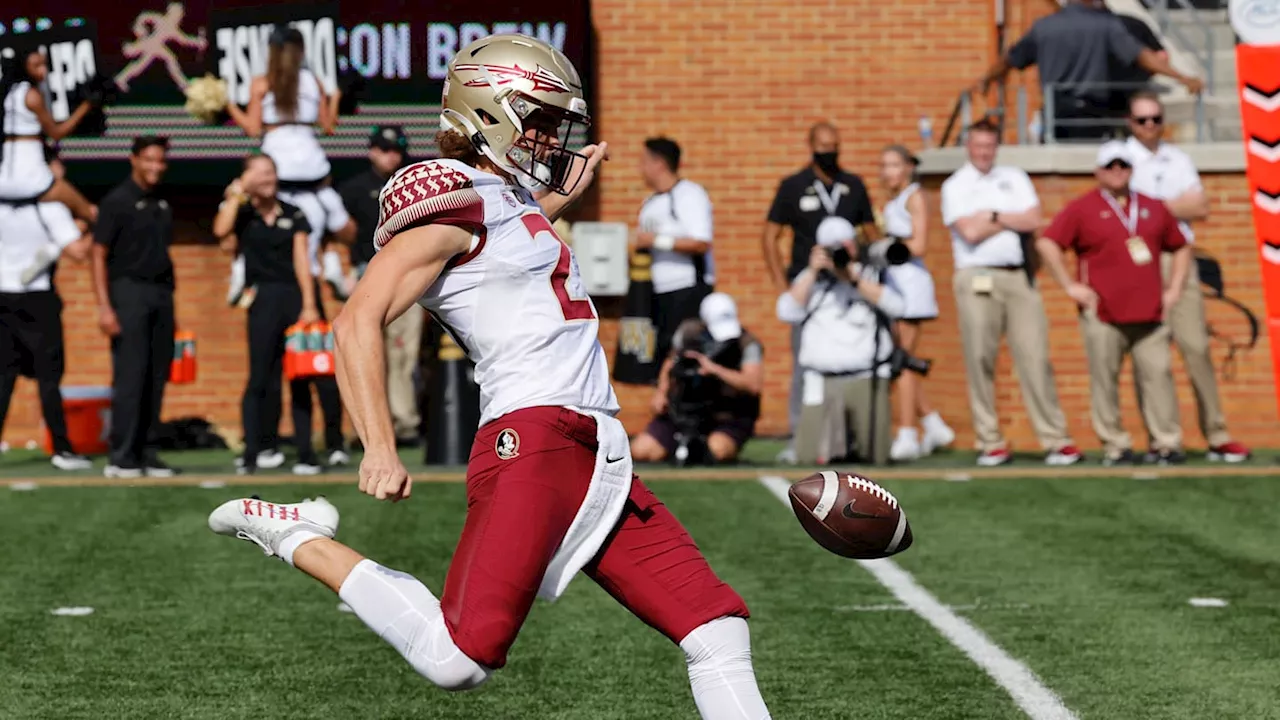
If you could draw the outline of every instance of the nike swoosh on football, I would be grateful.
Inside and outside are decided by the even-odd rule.
[[[848,502],[842,509],[842,513],[846,518],[855,519],[889,520],[890,518],[867,513],[863,513],[853,510],[853,502]]]

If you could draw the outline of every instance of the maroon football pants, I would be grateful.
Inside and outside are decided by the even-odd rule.
[[[585,496],[594,467],[597,444],[595,420],[561,407],[537,407],[516,411],[484,425],[475,438],[467,475],[467,518],[447,576],[441,603],[446,625],[456,645],[471,659],[489,668],[500,669],[531,607],[548,566]],[[638,478],[633,478],[629,497],[616,528],[583,571],[635,615],[676,643],[697,627],[721,616],[749,616],[740,595],[716,576],[683,526]]]

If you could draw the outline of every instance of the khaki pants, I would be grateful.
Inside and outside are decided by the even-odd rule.
[[[385,350],[387,369],[387,388],[389,405],[397,438],[414,438],[418,436],[421,422],[413,380],[413,374],[418,364],[425,312],[419,305],[413,304],[404,314],[388,325],[384,331]]]
[[[892,435],[889,389],[891,382],[887,377],[876,380],[874,421],[872,417],[872,377],[821,377],[802,382],[820,382],[822,387],[820,400],[806,392],[806,401],[818,401],[802,407],[795,437],[797,463],[810,465],[853,454],[865,461],[877,464],[887,464]],[[871,442],[874,426],[874,448]]]
[[[1130,324],[1114,324],[1100,321],[1094,312],[1085,312],[1080,319],[1090,374],[1092,420],[1093,426],[1108,455],[1114,456],[1133,447],[1131,437],[1123,428],[1119,407],[1118,384],[1121,367],[1126,354],[1132,355],[1134,376],[1139,396],[1148,398],[1140,407],[1153,451],[1180,450],[1181,442],[1177,400],[1172,375],[1168,327],[1158,323]]]
[[[1209,446],[1214,447],[1231,442],[1222,411],[1216,376],[1212,363],[1203,297],[1197,267],[1193,257],[1185,285],[1177,303],[1167,312],[1166,319],[1188,375],[1197,401],[1199,426]],[[1161,260],[1163,274],[1167,284],[1172,264],[1172,254],[1163,252]],[[1139,387],[1139,407],[1146,401]]]
[[[1001,337],[1007,337],[1029,418],[1043,448],[1052,452],[1071,444],[1065,417],[1059,402],[1053,368],[1049,360],[1048,324],[1040,295],[1029,283],[1025,272],[1020,269],[965,268],[956,271],[953,281],[965,360],[971,411],[978,446],[984,452],[1005,447],[1005,441],[1000,431],[995,404],[994,373]],[[991,276],[991,292],[977,292],[974,287],[974,278],[984,274]]]

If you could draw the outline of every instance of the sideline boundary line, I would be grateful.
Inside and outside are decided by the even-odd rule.
[[[1054,478],[1089,478],[1110,477],[1132,479],[1136,472],[1145,480],[1188,477],[1280,477],[1280,466],[1231,465],[1160,467],[1146,470],[1102,467],[1049,468],[1040,465],[1021,467],[1016,465],[997,468],[956,467],[914,468],[872,468],[867,475],[875,480],[925,480],[938,481],[962,477],[967,480],[996,480]],[[330,485],[357,482],[356,467],[345,471],[312,476],[297,476],[285,473],[241,476],[232,473],[197,473],[180,475],[170,478],[109,479],[90,473],[0,476],[0,488],[25,483],[35,483],[41,487],[188,487],[211,481],[222,482],[229,486],[258,485]],[[745,480],[756,481],[764,474],[794,481],[828,468],[730,466],[702,468],[640,467],[637,472],[643,479],[667,481]],[[466,478],[463,469],[410,470],[415,483],[461,482]]]
[[[909,468],[872,468],[867,475],[875,480],[991,480],[1054,478],[1093,478],[1108,477],[1133,479],[1137,473],[1145,480],[1190,477],[1280,477],[1280,466],[1254,465],[1231,465],[1159,467],[1146,470],[1102,467],[1049,468],[1040,465],[1021,467],[1016,465],[996,468],[959,467]],[[0,476],[0,488],[26,483],[35,483],[41,487],[186,487],[212,481],[222,482],[229,486],[258,485],[330,485],[356,482],[356,467],[345,471],[312,476],[295,476],[287,473],[240,476],[232,472],[187,474],[169,478],[109,479],[90,473]],[[673,481],[742,480],[757,481],[763,474],[795,481],[828,468],[812,467],[729,466],[700,468],[640,467],[637,473],[645,480]],[[462,482],[466,473],[461,469],[438,470],[410,470],[415,483]]]
[[[1052,690],[1045,686],[1029,667],[1010,655],[992,641],[978,628],[949,609],[890,558],[871,561],[863,560],[855,561],[906,606],[931,625],[953,645],[965,654],[1007,692],[1028,717],[1034,720],[1078,720]],[[788,491],[790,484],[785,478],[775,475],[761,475],[758,481],[789,509]]]

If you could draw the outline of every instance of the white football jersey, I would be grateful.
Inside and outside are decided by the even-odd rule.
[[[529,191],[507,183],[503,178],[451,160],[431,160],[404,167],[384,186],[380,199],[380,222],[373,241],[379,249],[402,229],[440,222],[468,228],[474,232],[470,251],[452,260],[419,302],[445,327],[476,366],[475,376],[481,392],[481,425],[518,409],[540,406],[559,406],[614,415],[620,410],[610,380],[605,353],[598,340],[598,315],[584,287],[573,252],[558,236]]]

